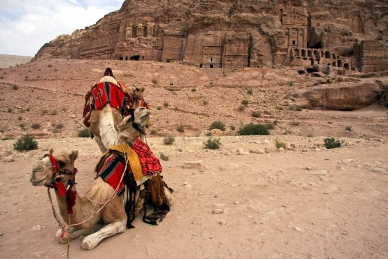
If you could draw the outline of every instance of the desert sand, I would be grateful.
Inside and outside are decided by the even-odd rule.
[[[52,148],[79,149],[80,156],[75,164],[79,172],[76,177],[78,190],[81,195],[87,191],[95,176],[93,169],[101,153],[93,139],[77,137],[77,132],[83,128],[82,119],[84,96],[94,82],[100,79],[105,68],[111,67],[117,79],[128,85],[146,85],[146,99],[151,107],[151,129],[146,142],[158,157],[162,154],[168,155],[169,160],[161,160],[164,179],[174,191],[174,204],[164,220],[157,226],[148,225],[138,218],[134,221],[135,228],[102,241],[94,250],[87,251],[80,248],[81,238],[70,242],[69,258],[299,258],[388,258],[388,155],[388,109],[377,104],[354,111],[293,110],[288,107],[286,96],[293,91],[306,87],[321,79],[309,78],[291,69],[263,69],[249,68],[231,71],[206,69],[170,64],[146,62],[57,60],[52,59],[30,63],[0,70],[1,107],[0,179],[0,258],[67,258],[67,245],[56,242],[55,233],[59,227],[52,214],[46,188],[32,186],[29,181],[32,165]],[[267,136],[237,136],[238,127],[250,123],[274,123],[275,127]],[[222,142],[219,150],[204,149],[210,124],[215,121],[223,121],[227,127],[225,131],[214,130],[210,133]],[[38,149],[19,153],[12,148],[16,140],[26,133],[34,136],[38,143]],[[342,141],[341,148],[325,149],[323,138],[333,137]],[[164,145],[163,138],[171,134],[175,136],[173,145]],[[277,140],[285,143],[287,148],[278,150],[275,145]],[[239,108],[243,99],[250,101],[244,111]],[[250,116],[253,111],[260,111],[261,117]],[[179,125],[184,125],[184,132],[176,131]],[[39,128],[33,129],[32,124],[40,124]],[[253,94],[246,94],[250,88]],[[174,80],[173,87],[168,84]]]

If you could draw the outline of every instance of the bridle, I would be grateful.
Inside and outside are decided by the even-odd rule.
[[[77,168],[74,168],[74,170],[63,169],[59,168],[59,164],[58,162],[52,154],[46,154],[41,158],[49,157],[50,161],[51,161],[52,167],[53,176],[51,182],[47,185],[46,186],[50,188],[54,188],[57,187],[57,184],[60,180],[63,174],[64,175],[71,175],[75,176],[78,171]],[[68,184],[71,186],[72,185],[74,185],[74,178],[73,180],[69,180]]]
[[[61,169],[59,168],[59,164],[58,162],[52,154],[45,154],[42,158],[43,160],[46,156],[50,159],[52,166],[53,177],[50,183],[44,185],[47,187],[47,191],[50,203],[51,203],[52,211],[54,217],[60,226],[63,227],[64,223],[61,222],[57,212],[56,211],[53,204],[52,199],[50,192],[50,188],[54,188],[58,193],[59,196],[66,194],[70,191],[71,191],[71,187],[75,184],[75,176],[78,171],[75,167],[73,171],[66,169]],[[69,178],[67,187],[66,189],[61,181],[60,181],[63,175],[65,175],[65,174],[74,176],[72,181]]]

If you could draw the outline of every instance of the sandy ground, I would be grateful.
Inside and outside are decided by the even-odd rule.
[[[94,250],[86,251],[80,247],[82,238],[71,241],[69,258],[286,258],[337,258],[388,258],[388,164],[387,109],[376,104],[357,111],[348,112],[334,111],[304,111],[298,112],[276,109],[277,104],[265,106],[269,114],[259,119],[279,122],[269,136],[236,136],[228,129],[229,136],[217,136],[222,144],[219,150],[206,150],[203,143],[208,138],[200,136],[215,119],[224,120],[227,125],[257,121],[249,116],[248,112],[235,116],[235,109],[228,113],[222,111],[231,107],[237,108],[241,100],[229,105],[228,94],[224,93],[224,106],[198,115],[173,108],[153,109],[154,127],[159,129],[147,138],[147,142],[156,155],[167,154],[170,160],[161,160],[165,182],[174,190],[175,202],[167,216],[158,226],[147,225],[138,217],[134,222],[135,228],[102,241]],[[93,169],[101,153],[93,139],[76,138],[74,131],[80,130],[83,96],[90,84],[65,86],[60,79],[25,80],[29,70],[40,71],[61,67],[54,61],[49,61],[55,67],[33,63],[26,67],[3,69],[1,111],[2,119],[0,149],[0,258],[67,258],[67,246],[56,242],[54,238],[58,225],[52,214],[46,188],[32,186],[29,180],[33,164],[52,148],[78,149],[81,157],[76,161],[78,190],[81,195],[87,191],[94,178]],[[189,107],[200,99],[194,95],[210,90],[199,87],[195,93],[191,87],[174,93],[159,91],[163,88],[150,87],[150,102],[153,107],[162,106],[166,99],[173,105],[172,97],[181,98]],[[37,135],[38,149],[26,152],[15,152],[12,145],[23,132]],[[334,149],[325,149],[323,139],[332,135],[344,142],[342,146]],[[22,122],[27,124],[40,122],[43,129],[34,131],[29,127],[20,130],[17,124]],[[163,136],[172,132],[176,135],[174,145],[163,145]],[[56,133],[51,132],[52,123],[64,122],[65,128]],[[275,146],[277,139],[294,148],[279,151]],[[42,105],[50,111],[57,108],[58,115],[41,115]],[[186,162],[197,161],[201,168],[184,168]],[[181,123],[187,126],[184,134],[173,130]],[[21,88],[13,92],[5,90],[15,83]],[[24,93],[10,101],[7,93]],[[140,71],[132,70],[134,80],[138,80]],[[78,94],[71,94],[74,86],[83,90]],[[70,79],[71,75],[62,73],[61,77]],[[19,106],[30,109],[21,113]],[[97,74],[88,81],[98,81]],[[41,102],[33,102],[31,98],[40,98]],[[345,126],[351,126],[353,131],[346,131]],[[214,86],[213,91],[217,93],[221,89]],[[62,104],[67,104],[67,110],[62,110]],[[230,87],[229,94],[236,94]]]

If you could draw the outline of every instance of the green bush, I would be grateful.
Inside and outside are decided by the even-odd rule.
[[[335,140],[332,136],[331,138],[325,138],[324,141],[324,146],[328,149],[336,148],[337,147],[341,147],[341,142],[339,140]]]
[[[215,121],[210,125],[209,130],[216,129],[220,129],[221,131],[225,131],[225,124],[221,121]]]
[[[346,129],[348,131],[352,131],[352,127],[350,126],[346,126],[345,130]]]
[[[244,111],[246,107],[244,105],[240,105],[238,109],[240,111]]]
[[[220,139],[216,139],[216,138],[209,137],[207,140],[207,141],[204,142],[205,148],[210,149],[219,149],[221,145]]]
[[[34,129],[38,129],[42,126],[39,124],[35,123],[31,125],[31,128]]]
[[[13,145],[14,149],[20,151],[33,150],[38,148],[38,145],[37,141],[34,140],[32,136],[26,135],[16,141]]]
[[[80,129],[82,130],[78,131],[78,137],[82,138],[86,138],[91,137],[91,132],[89,128],[83,128],[85,129]]]
[[[286,149],[284,148],[286,148],[286,144],[283,142],[277,139],[275,145],[277,149],[282,148]]]
[[[166,145],[172,145],[175,140],[175,137],[171,135],[168,135],[170,136],[166,136],[163,140],[163,143]]]
[[[12,87],[13,90],[18,90],[18,86],[15,84],[13,84]]]
[[[259,124],[255,124],[251,123],[244,126],[244,127],[239,129],[238,134],[241,135],[268,135],[270,134],[269,131],[265,125]]]
[[[184,125],[178,125],[177,127],[177,131],[180,132],[184,132],[185,130],[185,129]]]
[[[261,115],[259,111],[253,111],[251,114],[251,116],[255,118],[259,118]]]
[[[249,104],[248,100],[243,100],[241,103],[242,105],[247,106]]]
[[[248,89],[247,93],[250,95],[252,95],[253,92],[252,89]]]

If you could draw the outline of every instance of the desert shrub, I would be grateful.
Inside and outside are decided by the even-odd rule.
[[[352,127],[350,126],[346,126],[345,130],[346,129],[348,131],[352,131]]]
[[[18,86],[15,84],[13,84],[12,87],[13,90],[18,90]]]
[[[230,129],[234,131],[235,130],[235,126],[233,124],[232,126],[231,124]]]
[[[17,140],[13,145],[13,148],[16,150],[20,151],[33,150],[38,148],[38,144],[37,141],[34,140],[32,136],[26,135]]]
[[[301,123],[297,121],[293,121],[289,124],[291,124],[291,126],[299,126],[300,124]]]
[[[55,125],[55,129],[61,129],[65,126],[61,123]]]
[[[35,123],[31,125],[31,128],[34,129],[38,129],[42,126],[40,124],[36,123]]]
[[[196,92],[197,89],[196,88],[192,88],[191,90],[192,92]]]
[[[54,111],[51,111],[50,115],[57,115],[57,111],[56,110],[52,110]]]
[[[175,137],[171,135],[166,136],[163,140],[163,143],[166,145],[172,145],[175,140]]]
[[[18,116],[18,120],[22,120],[22,116]]]
[[[270,134],[269,131],[265,125],[260,124],[256,124],[250,123],[239,129],[238,134],[241,135],[268,135]]]
[[[221,131],[225,131],[225,124],[221,121],[215,121],[210,125],[209,130],[216,129],[220,129]]]
[[[177,131],[180,132],[184,132],[185,130],[184,125],[178,125],[177,127]]]
[[[170,105],[169,104],[166,100],[163,105],[164,105],[165,109],[166,108]]]
[[[156,134],[158,131],[155,129],[151,129],[150,134]]]
[[[289,86],[293,86],[294,84],[295,83],[291,81],[290,83],[289,81]]]
[[[203,105],[207,105],[208,103],[208,101],[207,100],[203,100]]]
[[[157,106],[157,110],[161,110],[163,108],[161,106]]]
[[[7,136],[2,138],[3,141],[7,140],[11,140],[14,138],[10,136]]]
[[[245,110],[245,106],[244,105],[240,105],[238,109],[240,110],[238,111],[244,111]]]
[[[281,106],[276,106],[276,109],[279,110],[283,110],[283,107]]]
[[[286,144],[283,142],[277,139],[275,145],[277,149],[282,148],[286,149],[284,148],[286,148]]]
[[[82,138],[86,138],[91,137],[91,132],[89,128],[84,128],[78,131],[78,137]]]
[[[219,149],[221,145],[220,139],[210,137],[207,139],[208,140],[204,142],[205,148],[210,149]]]
[[[245,106],[247,106],[249,102],[247,101],[249,100],[242,100],[241,104]]]
[[[48,111],[49,110],[45,109],[43,110],[42,111],[42,115],[44,115],[48,113]]]
[[[295,110],[298,111],[302,111],[302,108],[298,107],[296,107]]]
[[[247,93],[250,95],[252,95],[253,92],[252,89],[248,89]]]
[[[9,107],[7,111],[9,112],[7,113],[12,113],[12,109],[10,108]]]
[[[327,149],[331,149],[334,148],[339,147],[341,146],[341,142],[339,140],[335,140],[332,136],[331,138],[325,138],[324,141],[324,145]]]
[[[259,118],[261,115],[259,111],[253,111],[251,114],[251,116],[255,118]]]
[[[157,82],[157,79],[152,79],[152,83],[155,84],[157,84],[158,80]]]
[[[20,128],[24,128],[25,126],[25,124],[24,123],[20,123],[19,126]]]

